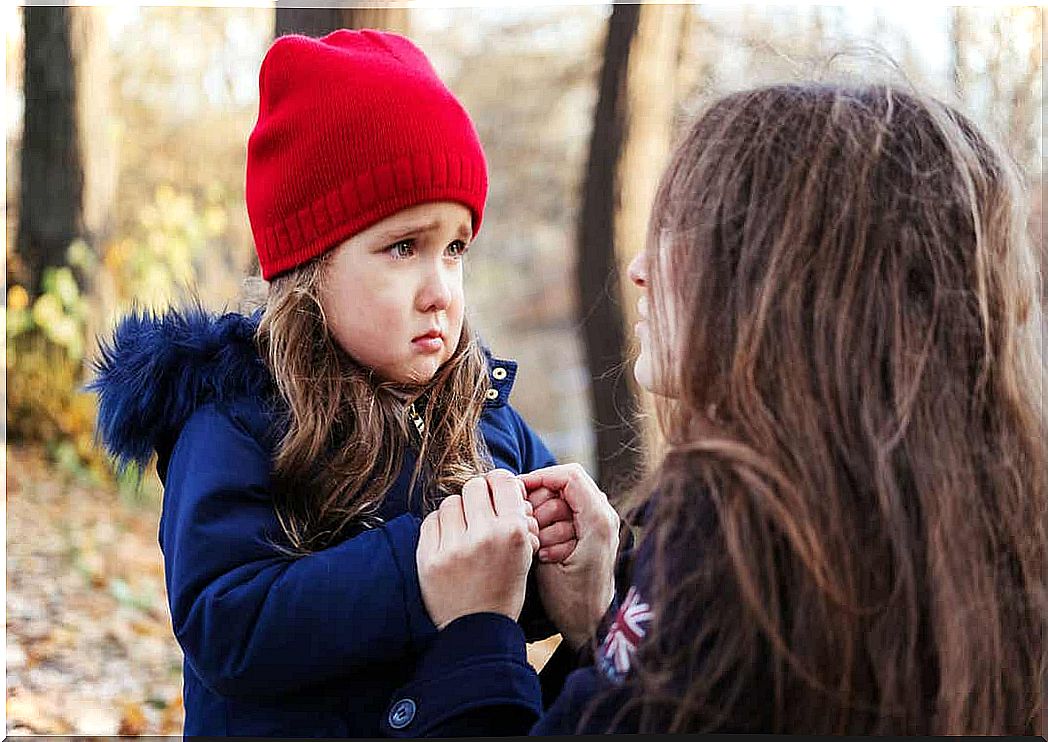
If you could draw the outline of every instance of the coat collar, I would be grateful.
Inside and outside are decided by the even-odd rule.
[[[518,365],[512,360],[497,358],[491,354],[488,349],[484,347],[484,354],[486,358],[489,382],[489,386],[484,404],[485,408],[503,407],[507,402],[516,377]]]

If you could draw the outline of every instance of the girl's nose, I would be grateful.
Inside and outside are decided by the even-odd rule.
[[[452,295],[451,276],[447,275],[446,271],[440,267],[436,267],[427,272],[420,295],[420,308],[422,312],[446,310],[451,303]]]
[[[647,264],[646,251],[642,251],[633,258],[628,267],[628,277],[637,286],[643,288],[647,288],[648,276],[648,268]]]

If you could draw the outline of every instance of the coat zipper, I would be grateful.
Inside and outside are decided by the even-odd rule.
[[[414,403],[411,403],[407,410],[408,417],[414,425],[418,432],[420,439],[424,436],[425,425],[423,420],[417,411]]]

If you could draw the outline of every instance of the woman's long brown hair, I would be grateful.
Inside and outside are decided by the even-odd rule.
[[[639,657],[635,701],[622,710],[653,731],[728,729],[766,732],[944,734],[1044,733],[1048,473],[1038,264],[1026,233],[1023,187],[1010,158],[962,114],[942,103],[890,85],[786,84],[733,94],[714,103],[679,143],[655,200],[649,244],[653,327],[659,367],[677,393],[657,406],[669,451],[641,493],[645,545],[652,550],[650,595],[655,621]]]
[[[281,403],[283,435],[274,454],[273,481],[278,515],[293,553],[310,553],[336,542],[358,529],[376,524],[376,512],[401,471],[409,443],[414,439],[417,456],[410,487],[423,476],[426,484],[422,509],[428,510],[447,494],[459,491],[468,478],[491,468],[490,457],[478,428],[488,383],[485,359],[478,343],[465,321],[456,351],[428,384],[412,387],[398,386],[380,379],[345,353],[328,331],[319,297],[319,287],[324,278],[326,255],[272,281],[255,338],[274,378]],[[414,403],[426,431],[419,437],[408,416],[408,406]]]

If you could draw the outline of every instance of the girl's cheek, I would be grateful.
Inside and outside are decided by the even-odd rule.
[[[388,287],[379,287],[384,290],[375,291],[374,287],[369,291],[365,290],[358,294],[360,298],[357,304],[357,310],[360,314],[361,319],[377,327],[388,329],[394,324],[396,318],[403,315],[406,309],[410,309],[411,299],[406,292],[393,290]]]

